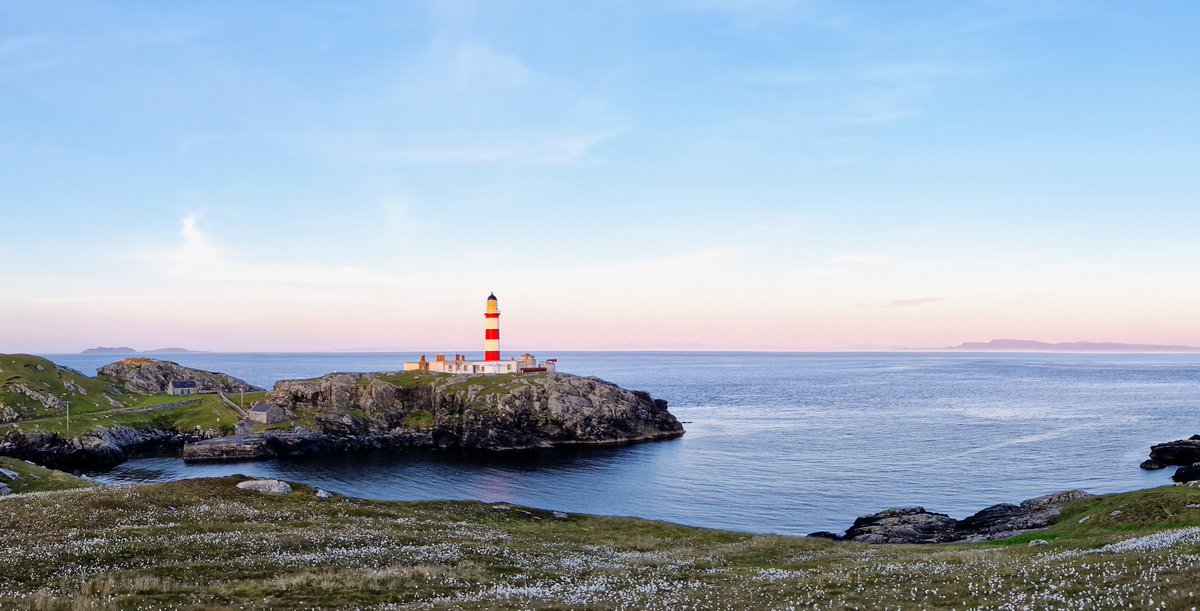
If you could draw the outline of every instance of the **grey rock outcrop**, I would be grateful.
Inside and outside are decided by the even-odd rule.
[[[249,480],[238,483],[236,487],[240,489],[258,492],[262,494],[274,496],[285,496],[292,493],[292,489],[288,483],[277,480]]]
[[[312,422],[314,426],[212,439],[184,445],[183,458],[188,461],[209,461],[306,456],[346,451],[415,447],[436,448],[455,447],[503,450],[552,447],[557,445],[623,443],[671,438],[684,434],[683,426],[667,409],[666,402],[654,399],[646,392],[626,390],[602,380],[557,373],[483,375],[436,375],[419,379],[398,377],[394,374],[333,374],[318,379],[278,382],[264,400],[283,408],[288,417]]]
[[[858,518],[842,538],[848,541],[878,544],[918,544],[960,542],[976,542],[1011,538],[1018,534],[1047,527],[1057,520],[1063,506],[1074,501],[1092,496],[1088,493],[1076,490],[1047,495],[1027,500],[1019,504],[1000,504],[989,507],[960,521],[943,514],[927,512],[923,507],[892,509]],[[823,537],[829,533],[818,533]]]
[[[1195,435],[1187,439],[1169,442],[1152,446],[1150,453],[1150,461],[1166,466],[1189,466],[1200,462],[1200,435]]]
[[[23,395],[39,403],[45,408],[55,410],[64,410],[68,407],[65,401],[48,393],[41,392],[33,389],[25,384],[18,383],[6,385],[6,389],[12,392]]]
[[[1075,490],[1046,495],[1023,501],[1019,505],[1005,504],[994,505],[960,521],[958,527],[964,541],[971,542],[1010,538],[1022,532],[1049,527],[1060,515],[1062,507],[1071,502],[1092,496],[1087,492]]]
[[[1172,476],[1172,480],[1176,482],[1184,483],[1200,481],[1200,463],[1179,468]]]
[[[227,392],[251,392],[263,390],[249,384],[245,381],[223,373],[211,372],[185,367],[173,362],[146,358],[130,358],[101,367],[98,371],[99,375],[111,378],[124,389],[134,393],[151,394],[166,392],[170,382],[195,381],[201,390],[212,392],[220,390]]]
[[[889,509],[869,516],[859,517],[844,536],[844,540],[858,542],[876,544],[923,544],[948,542],[957,540],[957,521],[945,514],[927,512],[923,507]]]
[[[144,452],[181,447],[184,443],[216,436],[215,432],[198,430],[188,433],[172,430],[140,430],[123,426],[98,427],[87,433],[77,437],[64,436],[57,433],[11,430],[0,440],[0,454],[32,461],[45,466],[58,469],[91,469],[112,467],[124,461],[131,455]]]
[[[627,390],[599,379],[559,373],[536,374],[468,375],[443,375],[412,387],[385,382],[386,376],[337,374],[314,380],[278,382],[265,399],[284,408],[291,415],[303,410],[313,414],[318,434],[336,436],[386,435],[405,439],[405,445],[454,446],[500,449],[531,448],[577,443],[616,443],[668,438],[682,435],[683,427],[667,409],[666,401],[653,399],[648,393]]]

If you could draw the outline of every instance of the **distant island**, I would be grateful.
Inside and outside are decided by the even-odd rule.
[[[1166,352],[1177,353],[1200,352],[1200,347],[1177,345],[1135,344],[1112,342],[1067,342],[1051,343],[1032,340],[1010,339],[995,339],[988,342],[967,342],[954,347],[946,348],[947,350],[968,351],[1019,351],[1042,352]]]
[[[204,352],[175,347],[161,348],[144,351],[139,351],[130,347],[95,347],[83,350],[80,354],[178,354]]]

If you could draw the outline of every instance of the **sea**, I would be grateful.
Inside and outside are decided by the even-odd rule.
[[[448,450],[398,451],[270,461],[187,465],[174,456],[136,458],[92,478],[116,485],[238,474],[298,481],[344,495],[389,500],[463,499],[510,503],[576,513],[635,516],[698,526],[761,533],[802,534],[823,530],[842,532],[858,517],[891,507],[920,506],[961,518],[987,506],[1069,489],[1106,493],[1170,484],[1170,469],[1151,473],[1138,468],[1152,444],[1200,434],[1200,354],[579,352],[538,355],[558,358],[560,371],[597,377],[665,399],[688,432],[679,439],[622,446],[507,452]],[[403,353],[257,354],[190,353],[160,356],[187,366],[228,373],[265,388],[282,379],[308,378],[331,372],[395,371],[418,355]],[[90,373],[119,356],[45,355],[53,361]]]

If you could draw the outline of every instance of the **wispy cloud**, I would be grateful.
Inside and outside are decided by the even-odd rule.
[[[459,47],[454,66],[455,82],[460,89],[469,89],[476,86],[493,87],[500,85],[514,87],[527,83],[536,74],[515,55],[504,53],[478,43],[467,43]]]
[[[531,136],[527,134],[514,134],[505,142],[496,142],[500,138],[492,137],[493,141],[453,146],[380,151],[359,157],[362,162],[372,164],[416,165],[429,164],[494,164],[499,163],[555,165],[576,162],[585,159],[601,144],[624,133],[624,129],[599,132],[556,135]]]
[[[901,299],[897,299],[887,302],[879,304],[860,304],[860,307],[883,308],[900,308],[922,306],[946,301],[945,297],[932,296],[928,297]]]
[[[143,259],[171,279],[198,282],[222,282],[268,284],[360,284],[384,281],[377,273],[357,267],[306,266],[247,262],[226,246],[211,239],[199,226],[199,213],[182,217],[178,242],[159,251],[146,253]]]
[[[892,259],[884,256],[860,253],[850,253],[833,257],[829,262],[833,264],[860,264],[864,265],[883,264],[892,262]]]

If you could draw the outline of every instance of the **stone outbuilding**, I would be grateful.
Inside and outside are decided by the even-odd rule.
[[[289,420],[287,413],[282,407],[273,403],[263,402],[257,404],[250,409],[248,413],[248,419],[255,423],[264,424],[272,424]]]
[[[185,396],[190,395],[199,394],[201,391],[196,381],[172,381],[168,383],[167,392],[171,395]]]

